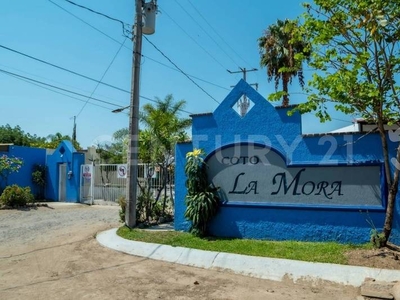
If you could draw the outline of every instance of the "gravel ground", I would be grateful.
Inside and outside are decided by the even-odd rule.
[[[97,232],[120,226],[118,213],[119,207],[109,206],[64,205],[57,203],[53,203],[46,207],[29,210],[0,210],[0,300],[36,299],[40,300],[55,299],[59,300],[84,299],[108,300],[113,299],[169,299],[173,300],[208,299],[240,300],[245,299],[280,300],[354,300],[359,293],[358,289],[325,282],[314,283],[306,282],[299,282],[295,284],[289,279],[279,282],[247,277],[225,272],[195,268],[123,254],[100,246],[94,238]]]
[[[42,206],[35,209],[7,210],[0,210],[0,245],[8,244],[8,245],[21,243],[26,244],[38,239],[42,239],[46,234],[56,231],[63,231],[69,227],[87,227],[92,225],[101,223],[106,227],[117,227],[121,225],[119,222],[119,206],[90,206],[78,204],[56,203],[48,203],[48,207]]]

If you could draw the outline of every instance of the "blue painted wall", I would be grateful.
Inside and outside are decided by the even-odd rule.
[[[67,178],[66,185],[66,202],[79,202],[80,190],[80,167],[84,162],[84,153],[77,153],[70,141],[62,141],[53,154],[47,156],[47,169],[48,171],[46,191],[46,198],[55,201],[59,201],[59,178],[60,180],[59,168],[60,164],[66,164],[66,174]],[[67,176],[69,172],[71,176]]]
[[[45,198],[48,200],[59,201],[59,165],[65,163],[66,165],[66,174],[67,178],[66,185],[66,202],[80,202],[80,167],[84,162],[84,154],[76,152],[70,141],[62,141],[52,155],[46,155],[46,149],[17,146],[9,146],[8,152],[0,152],[0,156],[4,154],[10,157],[15,157],[23,159],[23,165],[19,172],[10,174],[8,181],[8,185],[16,184],[23,187],[29,186],[34,194],[36,191],[36,187],[32,182],[32,169],[35,164],[46,165],[46,177]],[[69,177],[67,172],[71,172]]]
[[[184,169],[186,153],[195,148],[202,148],[209,154],[222,147],[243,142],[261,143],[276,150],[286,158],[286,165],[333,165],[344,164],[353,165],[382,163],[382,152],[379,134],[342,134],[301,136],[301,114],[295,113],[292,117],[287,116],[287,111],[293,108],[275,108],[242,79],[212,114],[193,115],[192,142],[176,145],[176,177],[175,230],[189,230],[190,224],[184,217],[185,206],[184,199],[186,194]],[[227,203],[223,204],[218,214],[210,224],[210,234],[223,237],[233,237],[284,240],[323,241],[329,240],[343,242],[361,243],[369,240],[371,227],[369,222],[373,222],[378,229],[382,228],[385,215],[386,200],[383,196],[383,207],[365,210],[361,207],[350,207],[282,206],[263,204],[249,204]],[[232,108],[244,93],[252,100],[254,106],[243,119]],[[393,243],[400,244],[400,205],[397,199],[393,231],[391,237]],[[389,142],[390,154],[393,158],[397,145],[393,142]],[[382,181],[384,191],[384,177]]]
[[[46,149],[9,145],[9,152],[0,152],[0,156],[5,155],[12,157],[21,158],[23,161],[23,165],[18,172],[11,173],[8,179],[8,185],[16,184],[22,187],[30,187],[33,193],[36,191],[36,186],[32,182],[32,178],[33,166],[36,164],[45,165],[46,153]]]
[[[190,228],[190,222],[184,218],[184,214],[186,207],[184,199],[186,195],[187,191],[185,183],[186,177],[184,171],[185,160],[186,153],[193,150],[192,143],[181,143],[177,145],[175,153],[175,160],[176,164],[175,173],[175,204],[174,221],[175,229],[178,230],[188,231]]]

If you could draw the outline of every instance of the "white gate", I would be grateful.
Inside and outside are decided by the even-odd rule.
[[[112,202],[118,203],[118,198],[126,196],[126,165],[108,164],[100,164],[94,166],[94,182],[93,193],[94,201],[101,202],[101,201]]]
[[[59,180],[58,184],[59,188],[58,193],[58,201],[61,202],[65,202],[66,200],[66,191],[67,173],[67,166],[64,162],[63,164],[59,164],[59,171],[58,169],[59,175]]]
[[[81,165],[81,174],[80,195],[81,203],[92,204],[118,204],[118,198],[126,196],[126,187],[127,183],[126,174],[126,164],[106,164],[92,165]],[[156,194],[162,187],[162,179],[160,175],[160,171],[157,167],[153,169],[145,164],[138,164],[138,182],[143,186],[144,182],[147,181],[146,176],[151,176],[151,190]],[[174,195],[172,182],[169,182],[167,189],[168,189],[168,195]],[[140,192],[140,188],[138,187],[138,195]]]
[[[94,184],[93,175],[93,165],[89,165],[85,164],[87,165],[81,165],[80,188],[80,201],[81,203],[90,204],[94,204],[93,189],[93,182]]]

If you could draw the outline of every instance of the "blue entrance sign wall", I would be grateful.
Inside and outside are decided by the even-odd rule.
[[[220,189],[220,198],[224,201],[231,203],[253,203],[283,205],[304,205],[346,207],[369,209],[383,208],[383,201],[385,194],[384,185],[381,185],[380,179],[383,172],[383,165],[379,163],[375,164],[363,164],[353,165],[341,164],[325,166],[303,165],[298,166],[294,165],[286,166],[282,155],[273,149],[260,144],[255,144],[246,142],[226,146],[213,152],[207,158],[209,182]]]
[[[190,223],[184,218],[185,204],[184,199],[186,194],[184,169],[186,153],[196,148],[203,148],[208,155],[209,177],[220,189],[221,196],[224,201],[218,214],[210,223],[210,234],[223,237],[253,238],[283,240],[332,241],[360,243],[369,241],[371,221],[378,229],[382,228],[385,216],[387,194],[382,162],[382,152],[379,134],[350,133],[303,136],[301,130],[301,116],[297,113],[289,117],[286,113],[294,107],[274,107],[242,79],[213,113],[193,115],[192,142],[178,144],[176,150],[176,177],[175,230],[186,230],[190,229]],[[252,101],[253,107],[243,118],[234,109],[237,101],[244,94]],[[400,244],[399,201],[397,201],[394,223],[391,241]],[[262,164],[248,152],[249,146],[268,150],[264,157],[269,161]],[[390,141],[389,146],[392,158],[397,145]]]

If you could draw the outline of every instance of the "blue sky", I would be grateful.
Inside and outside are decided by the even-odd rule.
[[[242,74],[230,74],[225,70],[237,71],[239,67],[250,69],[259,68],[257,72],[248,73],[247,82],[259,84],[259,92],[265,97],[275,89],[273,83],[268,83],[265,69],[260,68],[257,41],[267,27],[278,19],[294,18],[302,13],[301,1],[288,0],[284,2],[259,0],[250,1],[228,0],[158,0],[160,12],[157,16],[155,34],[145,36],[187,74],[197,77],[192,79],[214,98],[213,99],[196,86],[181,73],[149,43],[144,38],[142,52],[146,57],[142,59],[140,95],[153,99],[157,97],[162,98],[171,93],[176,100],[187,100],[185,111],[192,113],[200,113],[214,111],[218,105],[227,95],[232,86],[240,80]],[[46,61],[98,80],[104,76],[102,82],[118,87],[126,91],[130,91],[132,56],[132,42],[123,36],[121,24],[75,6],[64,0],[14,0],[3,3],[0,12],[0,45]],[[128,126],[128,115],[111,113],[112,109],[129,105],[129,93],[105,86],[33,60],[0,47],[0,69],[84,95],[69,94],[65,91],[57,91],[79,99],[74,99],[16,78],[0,71],[0,125],[20,126],[26,132],[43,137],[57,132],[72,135],[73,117],[77,117],[77,139],[83,147],[109,140],[114,131]],[[102,1],[75,0],[73,1],[129,24],[134,22],[134,0]],[[303,133],[320,132],[350,125],[353,117],[334,114],[335,121],[322,125],[311,114],[303,117]],[[290,88],[292,103],[298,103],[306,100],[295,80]],[[312,73],[306,66],[305,77],[309,79]],[[108,103],[87,99],[92,93],[95,98]],[[140,105],[150,102],[141,97]]]

